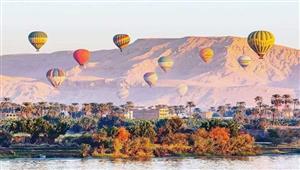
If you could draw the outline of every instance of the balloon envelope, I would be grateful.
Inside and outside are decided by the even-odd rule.
[[[129,35],[125,34],[118,34],[114,36],[113,39],[114,44],[119,48],[122,53],[122,49],[123,49],[129,45],[130,39]]]
[[[57,88],[58,87],[62,84],[66,77],[66,76],[65,72],[61,69],[55,68],[51,69],[46,73],[46,76],[49,81],[53,86],[53,87]]]
[[[212,59],[214,55],[214,51],[210,48],[205,48],[201,50],[200,51],[200,56],[203,60],[205,63],[209,63]]]
[[[252,50],[256,52],[259,56],[259,59],[263,59],[264,55],[272,48],[275,42],[275,38],[273,34],[271,32],[265,31],[255,31],[251,33],[250,33],[247,39],[248,44]]]
[[[177,91],[180,96],[181,97],[182,97],[186,94],[188,90],[188,86],[185,84],[181,84],[177,87]]]
[[[154,72],[149,72],[144,74],[144,79],[147,84],[151,87],[155,85],[156,85],[158,78],[157,74]]]
[[[248,56],[240,56],[238,59],[239,64],[244,68],[246,68],[251,62],[251,58]]]
[[[39,50],[47,41],[47,34],[45,32],[39,31],[33,31],[35,32],[31,32],[28,36],[28,39],[29,41],[36,50],[39,51]]]
[[[77,50],[73,53],[74,60],[75,59],[78,63],[78,64],[82,66],[84,65],[89,61],[90,57],[90,52],[88,50],[84,49],[79,49]]]
[[[124,88],[121,88],[118,92],[117,94],[119,98],[124,100],[124,99],[128,98],[129,94],[129,90]]]
[[[166,72],[170,70],[173,66],[174,64],[173,60],[169,57],[167,57],[163,56],[159,58],[158,63],[161,68]]]

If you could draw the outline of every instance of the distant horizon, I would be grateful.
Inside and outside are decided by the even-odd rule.
[[[28,41],[28,34],[33,31],[38,30],[45,31],[48,35],[48,42],[41,48],[41,52],[46,53],[50,53],[55,51],[72,50],[82,48],[93,50],[111,49],[115,48],[112,38],[115,34],[124,33],[131,35],[131,43],[140,37],[149,38],[158,38],[162,37],[175,38],[185,37],[190,35],[207,37],[216,36],[228,36],[247,37],[252,31],[261,30],[267,30],[271,32],[275,35],[275,44],[277,44],[296,49],[300,49],[299,36],[299,2],[295,1],[279,2],[275,2],[267,0],[259,2],[241,1],[226,2],[189,1],[184,3],[179,1],[170,2],[166,0],[164,2],[154,1],[143,1],[139,2],[131,1],[126,2],[114,1],[109,2],[91,1],[86,2],[75,0],[71,1],[67,0],[61,2],[49,1],[34,1],[28,2],[11,0],[13,1],[3,1],[1,8],[1,55],[12,54],[34,53],[35,50]]]
[[[214,38],[225,37],[242,38],[247,39],[247,37],[237,36],[226,35],[222,36],[198,36],[193,35],[189,36],[185,36],[176,38],[177,37],[170,37],[172,38],[164,37],[161,38],[157,37],[152,37],[154,38],[148,37],[143,37],[135,39],[136,40],[131,40],[131,41],[130,45],[134,43],[138,40],[161,39],[159,40],[168,39],[175,39],[192,38]],[[2,56],[16,55],[37,54],[49,54],[57,52],[61,52],[65,51],[67,52],[71,51],[71,52],[76,50],[78,49],[65,49],[53,51],[43,52],[42,48],[39,52],[37,52],[33,49],[33,51],[32,52],[20,53],[15,53],[3,54]],[[92,49],[86,49],[92,52],[100,51],[105,50],[120,50],[116,47],[111,47],[113,48],[99,49],[101,48],[97,49],[90,50]],[[279,44],[275,42],[274,46],[282,46],[288,48],[294,49],[296,50],[300,50],[300,48],[291,47],[284,44]],[[33,48],[35,47],[31,47]]]

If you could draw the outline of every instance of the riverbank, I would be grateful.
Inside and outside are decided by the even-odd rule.
[[[12,145],[14,146],[6,147],[0,147],[0,159],[7,158],[39,158],[43,156],[47,158],[81,158],[82,156],[81,148],[77,146],[69,146],[49,145]],[[299,154],[300,156],[300,147],[296,147],[280,146],[276,147],[270,146],[264,146],[259,148],[261,148],[261,153],[253,156],[270,155],[293,154]],[[112,154],[105,154],[101,155],[93,156],[96,158],[116,158],[116,156]],[[179,155],[174,156],[180,158],[189,157],[198,157],[197,155],[191,154],[183,154]],[[239,156],[220,156],[223,157],[241,157]],[[132,159],[129,157],[121,157],[124,159]],[[215,157],[217,156],[210,155],[207,157]],[[162,156],[165,157],[171,157],[169,156]]]

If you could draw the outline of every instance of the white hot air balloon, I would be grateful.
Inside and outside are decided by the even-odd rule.
[[[181,84],[177,87],[177,91],[181,98],[182,97],[188,92],[188,86],[185,84]]]
[[[124,88],[121,88],[117,93],[118,97],[123,100],[127,99],[129,95],[129,90]]]

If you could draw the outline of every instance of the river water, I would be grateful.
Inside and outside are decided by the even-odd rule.
[[[184,170],[205,169],[213,169],[220,170],[225,169],[248,170],[276,170],[274,169],[283,170],[300,170],[300,155],[276,155],[274,156],[258,156],[250,157],[228,158],[207,158],[203,157],[199,158],[154,158],[148,161],[136,161],[120,160],[98,159],[81,159],[69,158],[37,159],[0,159],[0,170],[57,170],[55,169],[64,170],[92,170],[96,169],[107,170],[149,170],[153,169],[160,170],[167,170],[180,169]]]

